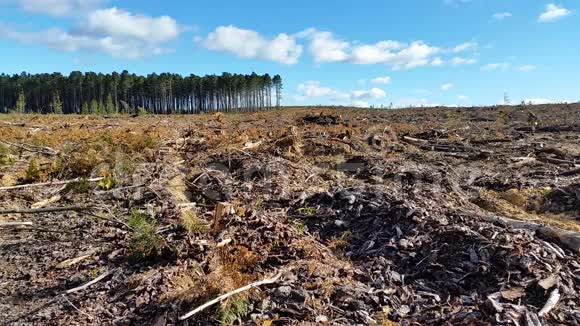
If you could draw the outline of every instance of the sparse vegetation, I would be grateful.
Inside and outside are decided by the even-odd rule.
[[[132,239],[130,245],[132,257],[136,259],[147,259],[156,256],[160,251],[162,249],[163,243],[160,237],[156,233],[155,222],[145,214],[133,209],[127,222],[132,230]]]

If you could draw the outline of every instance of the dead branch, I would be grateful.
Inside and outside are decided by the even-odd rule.
[[[482,214],[474,212],[464,211],[459,211],[460,215],[469,216],[475,216],[492,223],[510,227],[517,229],[525,229],[534,232],[545,239],[564,245],[578,255],[580,252],[580,232],[567,231],[553,227],[530,222],[517,220],[489,214]]]
[[[82,285],[65,291],[64,294],[70,294],[79,291],[83,290],[94,284],[98,282],[117,271],[117,269],[113,269],[104,273],[92,280]]]
[[[27,188],[36,187],[50,186],[57,185],[65,185],[73,183],[82,181],[82,178],[76,178],[76,179],[61,181],[46,182],[42,183],[28,184],[12,186],[0,187],[0,191],[5,190],[11,190]],[[100,178],[94,178],[86,179],[87,182],[97,182],[103,179],[103,177],[98,177]]]
[[[31,152],[44,154],[49,155],[57,155],[60,153],[59,152],[47,146],[39,146],[28,144],[17,144],[3,141],[0,143],[2,143],[9,147],[15,147]]]
[[[0,227],[13,227],[24,226],[28,226],[33,225],[33,222],[2,222],[4,223],[0,223]]]
[[[86,210],[91,208],[91,206],[68,206],[64,207],[52,207],[33,209],[21,209],[1,210],[0,215],[13,214],[26,214],[49,213],[53,212],[74,211],[81,211]]]
[[[234,295],[251,289],[263,285],[274,283],[278,281],[282,274],[282,272],[280,272],[274,276],[274,277],[255,282],[227,293],[207,302],[193,310],[179,317],[179,320],[183,321],[202,311],[207,308],[229,297]]]
[[[537,315],[541,317],[547,314],[555,307],[558,302],[560,298],[560,296],[558,288],[556,287],[550,294],[550,295],[547,301],[543,307]]]

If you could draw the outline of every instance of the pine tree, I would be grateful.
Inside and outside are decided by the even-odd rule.
[[[115,113],[115,106],[113,103],[113,99],[112,95],[109,94],[107,97],[105,109],[107,114],[111,114]]]
[[[17,113],[24,113],[25,111],[26,103],[26,99],[24,93],[25,92],[21,89],[18,96],[16,103],[16,107],[15,108]]]
[[[81,114],[86,115],[87,115],[91,112],[89,110],[89,106],[87,102],[83,102],[81,110]]]
[[[97,101],[93,99],[90,103],[90,113],[95,114],[99,114],[99,106]]]
[[[58,91],[55,91],[53,95],[53,99],[51,105],[51,109],[52,113],[59,114],[63,114],[62,105]]]

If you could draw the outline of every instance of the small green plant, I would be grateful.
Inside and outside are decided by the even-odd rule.
[[[10,164],[14,162],[14,159],[10,154],[9,148],[5,145],[1,143],[0,144],[0,165],[5,165]]]
[[[209,232],[210,229],[208,225],[198,218],[194,212],[190,211],[183,211],[180,216],[181,224],[184,228],[190,234],[201,234]]]
[[[100,189],[104,190],[108,190],[112,189],[115,185],[115,181],[113,177],[110,173],[107,173],[102,180],[99,181],[97,185]]]
[[[131,228],[133,233],[130,245],[131,252],[134,258],[139,259],[150,258],[156,256],[162,248],[162,240],[156,235],[155,231],[156,231],[154,222],[146,215],[134,209],[131,214],[128,220],[128,224]]]
[[[304,223],[300,222],[295,222],[295,226],[297,231],[299,234],[303,234],[304,233],[306,229],[306,225]]]
[[[227,301],[221,305],[219,313],[220,317],[220,323],[223,325],[231,325],[237,320],[244,317],[250,312],[249,305],[246,299],[239,297],[235,297],[232,299]]]
[[[40,180],[41,175],[40,177],[41,171],[39,165],[36,159],[34,157],[29,163],[25,173],[25,181],[30,182],[34,182]]]
[[[67,185],[66,186],[65,190],[67,191],[71,191],[75,193],[87,193],[89,190],[89,183],[86,178],[82,178],[78,181],[74,182]]]
[[[311,207],[305,202],[303,206],[297,210],[298,212],[299,213],[304,216],[309,217],[315,216],[317,212],[317,208],[315,207]]]

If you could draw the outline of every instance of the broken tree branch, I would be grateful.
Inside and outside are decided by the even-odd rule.
[[[25,214],[48,213],[52,212],[75,211],[81,211],[86,210],[91,208],[91,206],[67,206],[63,207],[52,207],[33,209],[21,209],[1,210],[0,215],[13,214]]]
[[[280,272],[274,276],[274,277],[255,282],[227,293],[207,302],[193,310],[179,317],[179,320],[183,321],[202,311],[207,308],[229,297],[234,295],[251,289],[262,285],[274,283],[278,281],[282,274],[282,272]]]
[[[80,291],[98,282],[117,271],[117,269],[113,269],[104,273],[92,280],[82,285],[65,291],[64,294],[70,294],[75,292]]]
[[[24,226],[28,226],[33,225],[33,222],[2,222],[4,223],[0,223],[0,227],[13,227]]]
[[[558,288],[556,287],[550,294],[550,295],[547,301],[544,306],[537,315],[541,317],[547,314],[555,307],[558,302],[560,298],[560,296]]]
[[[65,185],[73,183],[82,181],[82,178],[76,178],[76,179],[60,181],[46,182],[42,183],[28,184],[12,186],[0,187],[0,191],[5,190],[11,190],[27,188],[36,187],[50,186],[57,185]],[[97,177],[99,178],[94,178],[86,179],[87,182],[97,182],[103,179],[103,177]]]

